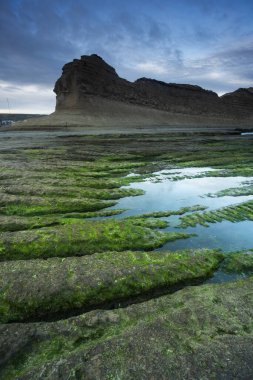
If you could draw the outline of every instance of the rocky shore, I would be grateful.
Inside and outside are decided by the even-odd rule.
[[[224,219],[235,223],[239,220],[253,221],[253,201],[246,201],[240,206],[228,207],[208,212],[204,206],[198,205],[171,210],[167,209],[127,216],[116,204],[119,199],[143,196],[141,189],[125,187],[134,181],[140,182],[152,177],[153,172],[170,168],[215,167],[215,176],[243,176],[247,179],[253,177],[251,136],[242,136],[232,133],[195,133],[87,135],[76,135],[65,133],[43,135],[43,140],[35,133],[12,132],[11,136],[3,131],[0,150],[0,379],[7,380],[123,379],[162,379],[166,380],[203,379],[243,380],[252,378],[253,311],[253,246],[246,251],[229,253],[206,247],[199,249],[159,250],[168,241],[186,242],[193,235],[186,230],[164,230],[171,224],[171,218],[178,217],[184,225],[219,223]],[[231,188],[228,194],[252,194],[252,184],[246,184],[240,189]],[[225,273],[228,282],[212,284],[216,272]],[[202,173],[205,179],[211,172]]]

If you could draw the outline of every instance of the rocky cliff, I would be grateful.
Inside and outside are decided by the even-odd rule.
[[[217,121],[233,121],[250,120],[253,116],[253,88],[238,90],[220,97],[214,92],[206,90],[196,85],[167,83],[147,78],[141,78],[132,83],[119,77],[114,68],[109,65],[100,57],[94,54],[89,56],[83,56],[64,66],[62,76],[57,80],[54,90],[57,96],[56,112],[82,110],[87,113],[87,104],[96,103],[101,106],[101,98],[108,106],[116,101],[120,108],[121,103],[128,105],[133,105],[166,112],[168,120],[170,115],[179,116],[197,117],[198,118],[202,116],[206,121],[208,117]],[[142,107],[142,112],[145,112]]]
[[[45,127],[50,129],[54,128],[71,127],[91,127],[90,133],[100,133],[100,126],[105,131],[124,133],[129,130],[131,132],[140,128],[145,129],[149,132],[167,131],[167,127],[200,128],[212,127],[222,129],[249,128],[253,128],[253,87],[246,89],[242,88],[220,97],[214,92],[195,85],[169,83],[147,78],[141,78],[133,82],[128,81],[119,77],[114,68],[97,55],[93,54],[89,56],[84,56],[64,65],[61,77],[56,81],[54,89],[56,95],[56,107],[55,112],[47,117],[31,120],[21,123],[16,123],[15,128]]]

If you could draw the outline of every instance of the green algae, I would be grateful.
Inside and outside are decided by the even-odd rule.
[[[37,207],[34,216],[29,208],[26,215],[15,215],[17,214],[5,215],[0,215],[0,232],[9,232],[28,230],[51,226],[68,224],[77,222],[77,219],[95,218],[97,217],[101,218],[118,215],[127,210],[128,209],[104,209],[96,211],[78,212],[67,212],[64,214],[60,213],[50,213],[38,215]],[[152,219],[156,218],[167,217],[173,215],[181,215],[185,213],[192,212],[199,210],[205,210],[205,206],[196,205],[189,207],[183,207],[178,210],[169,210],[143,214],[136,216],[127,217],[124,219],[127,219],[138,225],[144,225],[150,228],[164,228],[168,226],[168,221],[155,221]]]
[[[11,215],[12,216],[0,215],[0,232],[10,232],[26,230],[39,228],[47,226],[55,225],[59,224],[59,217],[52,216],[32,217],[26,217]]]
[[[171,232],[162,232],[154,230],[154,222],[152,222],[152,228],[147,227],[143,221],[138,226],[138,220],[123,220],[107,219],[109,220],[94,221],[78,220],[62,226],[44,227],[37,230],[10,232],[2,232],[0,235],[0,260],[14,260],[18,259],[45,258],[57,256],[62,257],[76,255],[89,255],[96,252],[111,251],[109,250],[121,251],[129,249],[138,250],[150,250],[158,247],[164,244],[165,242],[182,238],[189,238],[190,234]],[[157,227],[160,227],[160,222],[158,221]]]
[[[253,195],[253,185],[251,184],[250,184],[246,186],[240,186],[232,188],[225,189],[218,192],[214,194],[208,194],[208,196],[213,197],[218,197],[231,196],[235,197],[240,196],[244,196]]]
[[[182,207],[177,210],[170,210],[154,212],[142,214],[139,216],[136,217],[147,218],[151,218],[149,217],[155,218],[168,217],[174,215],[182,215],[186,213],[192,212],[205,210],[208,207],[201,205],[192,205],[194,206]],[[131,218],[135,218],[133,217],[128,217]]]
[[[253,250],[250,250],[246,252],[240,252],[232,253],[226,257],[226,259],[222,268],[223,271],[229,273],[245,273],[250,274],[248,273],[253,273]]]
[[[223,220],[227,220],[233,222],[248,220],[253,220],[253,200],[234,205],[223,207],[216,210],[212,210],[201,213],[195,213],[187,215],[180,217],[180,224],[177,226],[181,228],[194,227],[198,224],[207,227],[209,223],[213,223],[222,222]]]
[[[195,251],[161,252],[108,252],[95,254],[91,257],[20,261],[2,263],[0,270],[0,287],[1,291],[0,304],[1,315],[0,322],[37,318],[61,312],[70,311],[79,308],[84,308],[91,305],[95,307],[100,304],[117,299],[124,299],[165,287],[169,290],[174,285],[190,282],[210,276],[224,258],[219,252],[210,250],[197,250]]]
[[[137,176],[133,179],[129,177],[122,177],[127,174],[132,170],[142,167],[146,163],[140,162],[113,162],[104,158],[93,161],[86,160],[85,162],[75,161],[68,164],[64,161],[60,164],[54,165],[55,160],[61,161],[58,155],[62,152],[58,150],[55,155],[52,149],[29,149],[24,151],[30,160],[30,154],[33,157],[32,162],[28,161],[24,169],[19,170],[19,176],[18,181],[15,176],[1,179],[0,212],[2,215],[35,216],[59,213],[88,212],[97,211],[115,204],[114,200],[124,197],[143,195],[143,191],[139,189],[121,188],[120,187],[136,180],[142,181],[143,176]],[[42,161],[42,166],[39,172],[34,168]],[[17,154],[14,158],[23,160],[21,151],[20,153],[21,157]],[[53,159],[53,165],[49,164],[48,159]],[[34,162],[34,156],[37,156],[38,164]]]
[[[69,378],[75,378],[78,374],[90,379],[103,378],[117,378],[116,374],[121,373],[121,378],[127,378],[130,372],[137,378],[147,378],[151,373],[160,378],[193,378],[196,373],[203,378],[217,378],[221,370],[226,378],[230,378],[239,369],[245,379],[251,376],[251,355],[246,359],[246,353],[251,351],[253,329],[252,320],[252,302],[253,278],[249,279],[220,285],[207,285],[187,288],[181,291],[123,309],[111,310],[97,310],[66,320],[48,323],[16,324],[2,325],[0,337],[3,353],[3,363],[0,376],[7,380],[18,378],[43,379],[60,379],[61,374]],[[8,345],[15,340],[15,350],[6,354]],[[26,336],[26,346],[22,343]],[[242,353],[246,361],[242,360]]]
[[[43,215],[37,216],[27,216],[5,215],[0,215],[0,232],[10,232],[28,230],[33,229],[37,229],[43,227],[68,224],[76,222],[76,219],[96,218],[98,217],[103,218],[118,215],[127,210],[125,209],[104,209],[98,211],[79,213],[74,213],[72,212],[64,214]]]
[[[140,226],[147,227],[152,229],[156,229],[158,228],[162,229],[168,227],[169,223],[167,221],[163,220],[159,220],[155,217],[150,217],[148,218],[142,215],[138,216],[129,217],[125,218],[125,220],[129,220],[134,224]]]
[[[4,215],[34,216],[45,215],[49,214],[62,213],[77,212],[94,211],[98,210],[115,205],[116,203],[112,201],[99,201],[95,199],[83,199],[85,198],[70,200],[68,199],[52,198],[50,199],[46,199],[42,201],[38,201],[37,203],[31,199],[29,203],[24,203],[8,204],[4,206],[0,207],[0,213]]]
[[[180,150],[177,152],[173,151],[168,154],[164,154],[160,156],[161,159],[170,161],[171,167],[177,168],[187,168],[194,167],[196,168],[211,167],[216,170],[208,171],[194,175],[183,175],[173,176],[170,180],[178,180],[195,178],[214,177],[253,176],[252,158],[253,150],[252,144],[250,140],[238,138],[234,140],[227,141],[225,136],[224,140],[204,142],[192,144],[183,154]]]
[[[162,252],[135,252],[156,248],[171,239],[189,237],[189,234],[166,233],[156,230],[167,225],[166,221],[154,219],[191,212],[195,213],[183,217],[188,225],[207,224],[224,220],[252,220],[252,204],[245,204],[239,208],[228,208],[203,212],[205,208],[183,211],[163,211],[114,221],[82,221],[83,218],[111,216],[123,211],[106,209],[110,201],[126,196],[142,195],[142,191],[121,187],[135,181],[142,181],[156,170],[189,167],[212,167],[216,169],[197,176],[253,176],[252,162],[253,144],[237,137],[236,140],[208,135],[192,134],[170,135],[100,136],[83,138],[79,136],[52,142],[53,148],[24,150],[23,148],[1,153],[2,168],[0,170],[1,202],[1,260],[23,259],[2,264],[10,265],[10,271],[0,298],[2,314],[14,319],[14,288],[6,288],[9,280],[18,289],[18,277],[21,284],[27,284],[21,288],[16,304],[21,305],[16,317],[22,319],[26,309],[33,315],[50,315],[50,305],[54,310],[65,311],[74,306],[78,309],[84,300],[94,306],[105,300],[114,300],[133,297],[164,285],[170,288],[172,279],[180,281],[180,277],[195,276],[195,269],[204,270],[200,262],[194,267],[192,261],[184,267],[183,262],[186,257],[174,262],[170,256],[165,263],[154,258]],[[125,378],[130,373],[136,378],[174,378],[186,368],[191,368],[194,350],[199,347],[202,352],[214,342],[217,336],[244,336],[252,332],[252,320],[247,319],[252,311],[252,296],[249,282],[244,286],[240,281],[233,285],[210,287],[198,287],[175,293],[174,297],[160,298],[125,309],[87,313],[83,316],[57,323],[23,324],[20,328],[24,336],[20,338],[17,332],[19,327],[9,324],[8,328],[15,352],[12,359],[11,348],[0,348],[0,362],[6,353],[10,359],[2,376],[5,380],[29,374],[30,378],[57,376],[57,365],[62,366],[61,376],[72,378],[83,376],[90,378]],[[88,291],[84,286],[83,280],[75,287],[80,272],[75,260],[93,260],[93,255],[88,257],[65,257],[92,253],[101,259],[101,266],[97,265],[87,285]],[[237,262],[235,270],[245,274],[250,265],[248,258],[231,255]],[[42,298],[39,291],[40,280],[45,285],[47,275],[51,278],[47,285],[53,287],[47,294],[51,301]],[[191,377],[217,378],[196,369],[201,361],[196,359]],[[53,299],[54,285],[62,279],[62,284],[69,286],[65,293],[58,288],[58,298]],[[96,280],[108,269],[102,292],[90,288],[100,286]],[[124,272],[125,278],[110,287],[112,273],[117,276]],[[30,258],[44,258],[53,256],[63,256],[43,261],[45,268],[39,267],[40,260],[29,261]],[[215,361],[214,356],[221,343],[211,356],[207,353],[208,372]],[[217,368],[227,368],[227,358],[220,367],[222,351],[218,355]],[[34,288],[38,295],[26,303]],[[192,361],[183,361],[185,351]],[[56,259],[57,267],[46,267]],[[153,370],[154,363],[158,363],[159,370]],[[93,373],[103,365],[103,372]],[[235,347],[239,344],[228,344],[223,347]],[[130,248],[132,253],[119,252]],[[148,371],[140,372],[145,364]],[[180,175],[174,178],[178,180],[185,178]],[[28,287],[29,280],[36,285]],[[228,363],[236,363],[236,357]],[[93,210],[94,203],[100,206]],[[93,358],[91,351],[93,347],[95,351]]]
[[[70,213],[62,215],[61,214],[62,219],[60,220],[62,225],[63,224],[67,222],[66,221],[65,219],[69,218],[80,219],[87,218],[102,217],[106,217],[113,216],[121,214],[128,210],[123,208],[121,209],[105,209],[97,211],[81,213]]]
[[[79,187],[69,186],[64,188],[61,186],[55,186],[43,185],[32,184],[34,185],[5,186],[4,190],[6,194],[16,195],[43,196],[49,198],[56,195],[66,197],[66,202],[70,198],[74,197],[79,198],[83,197],[84,198],[101,199],[105,200],[118,199],[123,197],[143,195],[144,191],[140,189],[124,188],[107,190],[109,189],[83,189]]]

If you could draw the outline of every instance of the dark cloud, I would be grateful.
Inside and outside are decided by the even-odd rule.
[[[233,74],[238,76],[244,80],[248,80],[253,82],[253,34],[252,37],[252,42],[248,44],[236,47],[231,49],[227,49],[222,52],[218,53],[210,58],[210,64],[214,63],[215,65],[228,71]]]
[[[27,83],[54,83],[56,72],[67,61],[86,52],[98,52],[106,57],[113,57],[112,52],[118,50],[120,56],[124,47],[134,46],[140,47],[146,44],[151,48],[158,43],[162,42],[169,33],[150,17],[145,17],[141,20],[127,11],[116,10],[103,17],[95,12],[91,13],[85,6],[85,2],[77,1],[53,1],[43,0],[43,2],[23,0],[19,2],[3,2],[0,6],[0,35],[1,55],[0,59],[1,71],[1,79]],[[112,60],[117,62],[117,57]]]
[[[167,81],[191,82],[215,89],[221,92],[225,89],[232,90],[232,86],[240,87],[252,79],[253,45],[253,29],[252,25],[253,3],[246,0],[180,0],[176,2],[160,0],[130,0],[126,2],[122,0],[42,0],[0,0],[0,83],[4,83],[5,95],[9,85],[9,91],[29,85],[37,86],[46,98],[44,91],[52,91],[55,80],[61,75],[61,67],[67,62],[84,54],[97,53],[115,67],[120,75],[132,80],[144,75]],[[3,86],[0,86],[0,98],[3,91]]]
[[[66,57],[75,54],[76,50],[75,46],[68,37],[69,33],[69,28],[64,21],[63,17],[58,14],[55,8],[49,7],[49,3],[47,0],[42,2],[32,1],[22,1],[17,4],[10,2],[10,6],[3,9],[2,4],[0,10],[0,20],[1,30],[0,37],[1,55],[0,59],[1,71],[1,79],[27,83],[51,83],[55,78],[55,71]],[[65,24],[66,30],[64,28]]]

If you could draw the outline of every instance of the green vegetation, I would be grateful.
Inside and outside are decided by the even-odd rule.
[[[45,260],[32,260],[1,263],[0,272],[0,307],[1,313],[0,322],[28,319],[68,311],[93,305],[94,306],[116,299],[125,299],[157,289],[166,287],[168,291],[173,285],[189,283],[197,279],[209,277],[223,259],[223,255],[215,251],[207,250],[197,250],[195,251],[163,252],[108,252],[95,254],[91,257],[70,258],[62,259],[58,258]]]
[[[162,232],[154,230],[155,224],[155,220],[152,221],[152,230],[147,219],[147,227],[143,219],[125,220],[118,220],[112,219],[96,221],[75,220],[75,221],[68,219],[70,223],[62,226],[44,227],[37,230],[10,232],[2,232],[0,235],[0,260],[10,260],[38,258],[45,258],[57,256],[62,257],[78,255],[89,255],[96,252],[111,251],[121,251],[129,249],[138,250],[150,250],[158,247],[169,241],[182,238],[188,238],[190,234],[171,232]],[[159,220],[156,227],[161,227]]]
[[[62,214],[45,215],[37,216],[28,216],[4,215],[0,215],[0,232],[8,232],[36,229],[47,226],[62,225],[78,221],[75,219],[81,219],[101,217],[102,218],[106,217],[113,216],[123,213],[127,209],[105,209],[103,210],[95,211],[91,212],[79,213],[70,212],[72,213]]]
[[[198,224],[202,225],[207,227],[209,223],[215,223],[220,222],[226,220],[233,222],[248,220],[253,220],[253,201],[249,201],[234,205],[224,207],[216,210],[212,210],[201,213],[195,213],[187,215],[180,217],[180,223],[178,227],[183,228],[194,227]]]
[[[0,154],[3,163],[7,161],[10,168],[0,167],[0,232],[6,232],[34,230],[44,227],[70,224],[84,218],[103,217],[117,215],[125,210],[112,210],[107,208],[116,204],[116,200],[122,197],[138,196],[144,193],[141,189],[119,188],[123,185],[127,185],[134,180],[142,181],[143,176],[139,175],[135,177],[123,177],[130,172],[145,165],[140,159],[138,163],[119,159],[114,162],[111,156],[93,159],[77,160],[70,153],[70,161],[62,159],[62,155],[69,155],[65,148],[61,147],[56,149],[46,148],[27,149],[5,154]],[[19,166],[22,161],[26,162],[24,167]]]
[[[1,329],[0,344],[3,353],[0,377],[6,380],[21,378],[37,380],[44,378],[53,380],[56,374],[63,374],[64,378],[77,378],[81,376],[92,379],[102,378],[109,379],[126,378],[133,369],[135,378],[146,378],[147,374],[154,373],[161,379],[165,374],[168,379],[189,377],[196,373],[202,378],[217,378],[222,370],[225,378],[231,378],[231,374],[239,372],[249,379],[251,375],[251,354],[253,327],[252,322],[253,312],[253,277],[246,280],[217,285],[210,285],[189,287],[176,293],[124,308],[112,310],[96,310],[65,320],[60,320],[56,322],[8,324]],[[15,342],[15,349],[10,350],[9,345]]]
[[[225,259],[224,264],[221,269],[226,272],[239,273],[253,273],[253,250],[250,250],[246,252],[240,252],[232,253],[226,257],[226,261]]]
[[[66,189],[61,186],[57,186],[43,185],[45,186],[37,185],[33,185],[32,187],[28,185],[24,185],[16,186],[12,185],[4,188],[6,194],[17,195],[28,195],[31,197],[35,196],[39,197],[44,196],[49,200],[56,196],[54,195],[60,196],[64,201],[64,196],[66,202],[69,202],[69,198],[75,197],[80,199],[83,198],[99,199],[104,200],[118,199],[123,197],[143,195],[145,193],[140,189],[127,188],[115,189],[94,189],[75,187],[68,188]]]
[[[249,378],[244,371],[251,366],[251,358],[247,356],[252,346],[252,293],[253,285],[252,278],[234,283],[188,287],[169,295],[159,296],[205,279],[217,269],[232,273],[252,274],[252,251],[224,255],[212,250],[153,251],[168,241],[192,236],[186,233],[159,231],[170,223],[160,218],[181,215],[181,227],[203,225],[224,220],[236,221],[253,219],[253,201],[209,211],[203,206],[184,207],[178,210],[165,210],[132,217],[112,218],[125,210],[108,208],[120,198],[143,195],[143,190],[127,187],[132,182],[143,181],[148,178],[159,180],[153,173],[166,169],[179,169],[171,178],[175,180],[209,176],[253,176],[252,154],[253,150],[252,140],[222,133],[186,132],[165,134],[123,134],[90,136],[70,135],[33,141],[23,140],[8,148],[0,144],[0,196],[0,319],[7,324],[0,324],[0,377],[6,380],[21,378],[34,379],[82,378],[111,380],[131,377],[138,378],[197,378],[216,378],[222,373],[227,379],[239,375]],[[229,189],[217,195],[252,195],[252,182],[237,189]],[[216,169],[193,175],[181,175],[180,169],[189,167]],[[115,310],[100,310],[109,306]],[[58,321],[47,323],[45,319]],[[29,320],[40,320],[29,324]]]
[[[92,199],[84,199],[86,198],[71,200],[68,199],[52,198],[49,200],[43,200],[42,202],[39,200],[34,201],[31,197],[30,202],[27,199],[27,203],[22,203],[8,204],[0,208],[0,212],[4,215],[34,216],[53,214],[58,213],[81,212],[87,212],[99,210],[108,207],[112,206],[116,204],[115,202],[103,201]]]
[[[234,188],[230,188],[222,190],[214,194],[208,194],[209,196],[214,197],[232,196],[236,197],[237,196],[244,196],[253,195],[253,184],[250,184],[246,186],[239,186]]]
[[[189,212],[201,211],[206,209],[207,208],[206,206],[198,205],[193,205],[195,206],[183,207],[178,210],[172,210],[162,211],[147,213],[140,215],[141,218],[147,218],[154,217],[152,218],[168,217],[174,215],[182,215]]]

